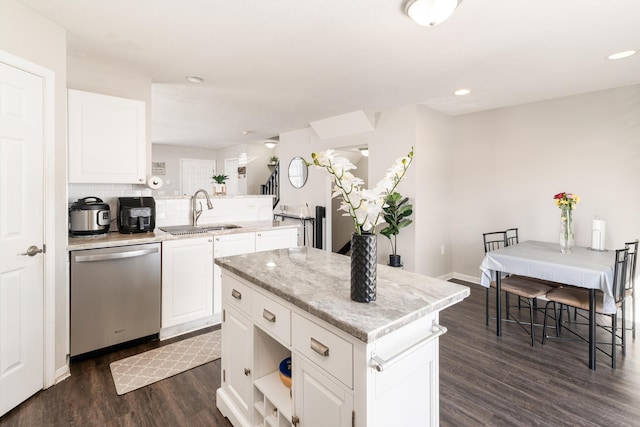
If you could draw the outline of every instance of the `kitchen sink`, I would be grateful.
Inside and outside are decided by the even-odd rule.
[[[201,229],[202,229],[206,231],[213,231],[231,229],[241,228],[242,227],[237,225],[231,224],[217,224],[215,225],[209,225],[199,226],[196,228]]]
[[[195,226],[189,225],[171,226],[159,227],[161,230],[173,235],[183,235],[198,234],[202,234],[213,231],[232,229],[241,228],[240,226],[232,224],[215,224],[211,225]]]

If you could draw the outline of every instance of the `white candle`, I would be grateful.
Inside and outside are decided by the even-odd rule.
[[[595,218],[592,223],[592,243],[591,245],[592,249],[603,250],[605,249],[604,243],[605,241],[605,230],[606,222],[602,220]]]

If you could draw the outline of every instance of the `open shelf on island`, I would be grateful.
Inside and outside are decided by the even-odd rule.
[[[254,381],[254,384],[263,394],[280,412],[285,419],[290,420],[292,415],[292,404],[291,389],[287,388],[281,381],[279,375],[278,370],[276,370]]]

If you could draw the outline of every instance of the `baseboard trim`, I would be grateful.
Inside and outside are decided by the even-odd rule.
[[[460,273],[453,272],[451,277],[459,280],[463,280],[472,283],[480,285],[480,278]]]
[[[221,323],[221,313],[217,313],[212,316],[210,316],[170,327],[162,328],[159,333],[159,338],[161,341],[205,328],[211,326],[216,325]]]
[[[69,364],[65,364],[65,365],[55,371],[55,376],[54,385],[57,384],[71,376]]]

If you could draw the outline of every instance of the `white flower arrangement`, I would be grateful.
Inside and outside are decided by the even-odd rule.
[[[346,158],[333,155],[334,149],[318,153],[312,153],[312,162],[305,162],[310,166],[316,166],[324,168],[334,177],[334,191],[332,197],[342,197],[342,202],[338,210],[345,211],[344,216],[350,216],[353,220],[355,232],[358,234],[374,232],[376,226],[384,221],[383,212],[388,197],[392,194],[399,183],[403,180],[406,173],[413,160],[413,146],[407,156],[397,159],[387,171],[384,177],[372,189],[363,189],[364,181],[354,175],[349,171],[357,168]]]

